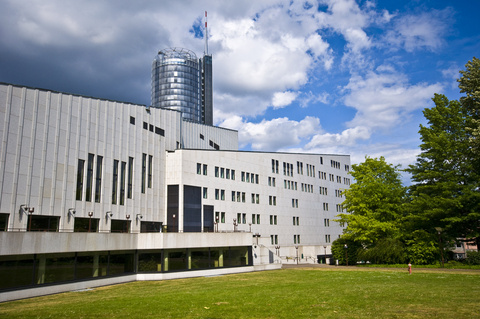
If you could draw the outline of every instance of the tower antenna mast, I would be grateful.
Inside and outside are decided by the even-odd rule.
[[[207,20],[207,11],[205,11],[205,42],[204,55],[208,55],[208,37]]]

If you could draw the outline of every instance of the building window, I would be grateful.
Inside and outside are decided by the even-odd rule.
[[[324,225],[325,227],[329,227],[330,226],[329,223],[329,219],[324,219]]]
[[[96,178],[95,183],[95,202],[100,203],[101,199],[101,187],[102,171],[103,157],[101,156],[97,156]]]
[[[203,175],[207,175],[207,168],[208,168],[206,164],[203,164]]]
[[[202,164],[201,163],[197,163],[197,173],[199,176],[202,172]]]
[[[246,199],[245,200],[246,196],[245,192],[242,192],[242,202],[245,203]]]
[[[130,117],[130,124],[136,125],[135,124],[135,117],[131,116]]]
[[[117,196],[118,178],[118,168],[119,162],[118,160],[114,160],[113,169],[113,173],[112,192],[112,204],[117,204]]]
[[[219,200],[220,194],[220,190],[219,189],[215,189],[215,200]]]
[[[148,188],[152,188],[153,172],[153,156],[151,155],[149,155],[149,159],[148,174]]]
[[[124,205],[125,199],[125,185],[126,167],[126,162],[121,161],[121,166],[120,185],[120,205]]]
[[[203,198],[206,199],[208,198],[208,188],[204,187],[203,190]]]
[[[129,157],[129,161],[128,180],[128,189],[127,198],[131,199],[133,195],[133,161],[134,161],[133,157]]]
[[[148,130],[148,123],[147,122],[143,122],[143,129]]]
[[[200,134],[200,139],[204,140],[204,135]]]
[[[86,201],[90,201],[92,200],[92,196],[93,176],[94,156],[93,154],[88,154],[87,172],[87,176],[86,195]]]
[[[235,170],[232,169],[231,172],[231,179],[234,180],[235,180]]]
[[[225,169],[222,167],[220,170],[220,176],[221,178],[225,178]]]
[[[221,200],[225,200],[225,190],[222,189],[221,192]]]
[[[226,169],[226,179],[230,179],[230,169]]]
[[[219,167],[215,166],[215,177],[219,177]]]
[[[246,224],[246,213],[243,213],[242,216],[242,223],[245,224]]]
[[[77,178],[76,195],[76,200],[82,200],[83,190],[84,173],[84,169],[85,161],[81,159],[78,160],[77,174]]]
[[[142,156],[142,172],[141,189],[141,193],[145,193],[146,185],[146,168],[147,162],[146,164],[147,158],[147,154],[143,153]]]
[[[225,223],[225,212],[221,212],[221,223]]]
[[[155,128],[155,133],[162,136],[165,136],[165,131],[163,129],[156,127]]]

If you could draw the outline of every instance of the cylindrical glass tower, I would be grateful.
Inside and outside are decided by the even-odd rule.
[[[167,108],[177,110],[182,112],[182,118],[200,123],[202,122],[202,118],[201,105],[202,101],[201,92],[201,67],[195,53],[187,49],[179,48],[171,48],[159,51],[152,64],[152,87],[151,102],[153,107]]]

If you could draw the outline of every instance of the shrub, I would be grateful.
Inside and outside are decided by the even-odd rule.
[[[467,258],[465,259],[465,263],[469,265],[480,265],[480,253],[477,251],[468,251],[467,254]]]

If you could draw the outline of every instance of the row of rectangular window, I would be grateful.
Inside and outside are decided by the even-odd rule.
[[[202,174],[206,176],[208,172],[208,168],[207,164],[197,163],[197,174],[200,175]]]
[[[315,192],[313,190],[313,185],[309,184],[306,184],[302,183],[301,185],[302,191],[311,193]]]
[[[301,162],[297,161],[297,174],[303,175],[303,162]]]
[[[158,127],[151,125],[153,124],[148,124],[147,122],[143,122],[143,129],[148,130],[151,132],[156,132],[154,133],[161,136],[165,136],[165,131],[162,129]],[[133,125],[132,120],[132,116],[131,118],[131,122]],[[133,121],[134,122],[135,122],[134,118]]]
[[[298,199],[292,199],[292,207],[294,208],[298,208]]]
[[[271,241],[271,245],[277,245],[278,243],[278,235],[270,235]]]
[[[276,196],[271,196],[270,194],[269,199],[269,205],[274,206],[276,206]]]
[[[237,191],[238,192],[232,191],[232,201],[241,202],[245,203],[245,192],[241,192]]]
[[[284,188],[287,189],[297,190],[297,182],[292,181],[288,180],[284,180]]]
[[[277,225],[277,215],[270,215],[270,225]]]
[[[302,243],[300,241],[300,235],[298,234],[299,235],[294,235],[294,244],[298,244]]]
[[[215,177],[225,178],[228,179],[235,180],[235,170],[231,169],[226,169],[222,167],[215,166]],[[197,165],[197,175],[198,173],[198,163]]]
[[[314,177],[315,177],[315,167],[314,165],[306,164],[307,176]]]
[[[293,216],[293,225],[295,226],[299,226],[299,217],[297,216]]]
[[[257,174],[245,172],[242,171],[241,174],[241,181],[244,182],[250,182],[252,183],[259,184],[259,175]]]
[[[293,164],[289,163],[283,162],[283,175],[289,176],[293,177]]]
[[[329,219],[324,219],[324,225],[325,227],[329,227],[330,226]]]
[[[330,243],[331,241],[331,237],[328,233],[328,235],[325,235],[325,241],[326,243]]]
[[[319,190],[320,195],[328,195],[328,191],[327,187],[323,187],[321,186],[320,185]]]
[[[336,212],[343,212],[343,205],[339,204],[337,204],[336,207]]]
[[[278,174],[279,161],[277,160],[272,159],[272,173],[274,173]]]
[[[268,186],[272,186],[275,187],[276,185],[276,181],[275,177],[268,177]]]
[[[335,197],[343,198],[343,194],[342,190],[335,190]]]
[[[215,212],[215,220],[219,223],[225,223],[225,212],[217,212],[219,211]]]
[[[252,204],[259,204],[259,196],[261,195],[252,193],[251,196]]]
[[[338,169],[340,169],[341,165],[340,162],[333,160],[331,160],[331,167]]]
[[[85,160],[78,158],[77,170],[76,200],[82,201],[84,192],[85,194],[85,201],[92,201],[92,196],[96,202],[100,204],[101,200],[102,179],[103,163],[103,157],[98,155],[97,154],[96,167],[95,164],[95,155],[90,153],[88,155],[86,175],[86,182],[84,186],[85,174]],[[117,204],[118,176],[118,171],[119,161],[114,159],[113,168],[112,202],[112,204]],[[127,198],[132,198],[133,194],[133,173],[134,161],[133,157],[129,157],[128,165],[127,194]],[[122,161],[120,180],[120,204],[123,205],[125,197],[125,178],[127,163]],[[93,193],[93,181],[95,177],[95,193]],[[95,167],[95,176],[94,175],[94,165]]]
[[[95,155],[90,153],[88,155],[86,177],[86,183],[84,183],[85,177],[85,160],[78,158],[77,169],[76,200],[83,200],[83,195],[85,192],[85,201],[92,201],[94,172]],[[96,166],[95,183],[95,195],[94,193],[95,202],[100,202],[101,198],[101,181],[103,162],[103,156],[97,156]]]

